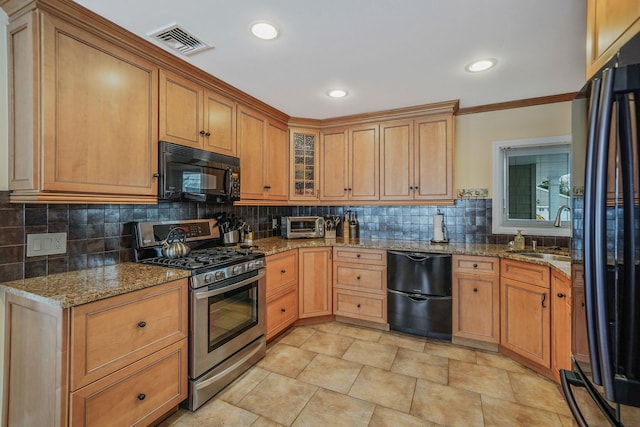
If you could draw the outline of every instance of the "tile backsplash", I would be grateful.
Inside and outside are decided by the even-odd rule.
[[[226,211],[244,219],[254,228],[254,240],[279,235],[279,230],[272,230],[272,219],[287,215],[342,215],[346,209],[356,212],[360,225],[361,237],[375,239],[419,240],[428,241],[433,237],[433,216],[439,209],[444,215],[450,241],[454,242],[507,244],[514,237],[509,235],[492,235],[491,230],[491,199],[456,200],[454,206],[234,206],[227,204],[208,204],[191,202],[177,203],[160,203],[156,205],[121,205],[9,204],[9,192],[0,192],[0,282],[126,262],[132,260],[132,222],[202,218],[210,218],[215,212]],[[26,234],[68,232],[67,254],[26,258]],[[527,236],[527,245],[535,238],[540,246],[569,246],[569,238]]]

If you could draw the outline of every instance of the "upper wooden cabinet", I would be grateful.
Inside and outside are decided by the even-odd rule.
[[[12,202],[148,203],[157,201],[157,182],[158,102],[158,70],[157,66],[93,33],[39,10],[35,10],[12,20],[8,28],[10,108],[10,186]]]
[[[322,130],[321,161],[321,170],[320,199],[326,201],[374,201],[379,199],[379,128],[377,124]]]
[[[636,0],[588,0],[587,16],[586,67],[586,78],[589,79],[626,43],[636,34],[640,31],[640,3]]]
[[[244,106],[240,106],[237,111],[238,119],[238,142],[241,166],[241,200],[288,200],[289,157],[288,129],[283,125],[254,110]]]
[[[179,75],[160,69],[159,120],[160,140],[215,152],[231,156],[237,156],[236,143],[236,107],[234,101]]]
[[[414,200],[438,200],[453,199],[453,117],[450,113],[425,117],[421,119],[385,122],[380,125],[380,200],[395,200],[399,201]]]
[[[319,142],[320,140],[319,131],[311,129],[294,128],[290,128],[290,186],[289,190],[290,200],[317,200],[319,197],[318,185],[319,181]]]

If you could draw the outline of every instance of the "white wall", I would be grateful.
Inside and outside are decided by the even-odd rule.
[[[564,102],[481,113],[456,116],[455,145],[455,176],[454,181],[455,189],[468,188],[488,188],[490,198],[492,194],[492,141],[538,138],[567,135],[571,134],[571,101]]]
[[[5,12],[0,9],[0,191],[8,190],[8,98],[7,71],[8,73],[7,60],[7,42],[6,33],[8,18]]]

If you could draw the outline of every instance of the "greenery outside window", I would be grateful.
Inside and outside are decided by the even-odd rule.
[[[524,235],[571,236],[571,211],[563,207],[571,207],[571,136],[562,136],[548,138],[507,141],[498,141],[493,143],[493,195],[492,232],[496,234],[514,234],[521,229]],[[555,227],[553,222],[560,211],[560,227]]]

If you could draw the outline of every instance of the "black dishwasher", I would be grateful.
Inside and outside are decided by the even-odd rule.
[[[390,329],[412,334],[451,341],[452,321],[452,283],[451,270],[452,258],[450,254],[396,251],[387,251],[387,266],[388,318]]]

